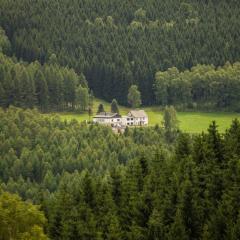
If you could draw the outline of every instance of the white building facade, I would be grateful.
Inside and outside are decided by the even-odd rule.
[[[148,124],[148,116],[144,110],[133,110],[129,112],[127,116],[123,116],[122,118],[123,120],[123,124],[127,126],[147,126]]]
[[[104,112],[100,113],[93,117],[93,122],[96,123],[107,125],[115,126],[116,125],[121,125],[122,119],[121,115],[120,115],[117,113],[109,113]]]
[[[148,116],[144,110],[132,110],[126,115],[128,116],[122,116],[117,113],[107,113],[105,112],[97,114],[93,119],[93,122],[96,123],[107,125],[109,125],[113,127],[117,127],[136,126],[147,126],[148,124]]]

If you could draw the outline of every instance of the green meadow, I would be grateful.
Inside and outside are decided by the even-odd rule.
[[[214,120],[216,121],[220,132],[224,132],[230,125],[234,118],[240,118],[240,113],[214,112],[177,112],[177,116],[179,121],[180,127],[181,130],[186,132],[193,133],[199,133],[203,131],[206,131],[210,123]],[[162,111],[157,107],[147,107],[143,109],[147,112],[149,119],[149,126],[153,126],[157,124],[161,125],[162,121]],[[89,119],[88,113],[80,113],[64,112],[59,114],[62,120],[70,120],[75,119],[80,122],[84,121]],[[94,102],[93,111],[93,115],[96,114],[98,106],[100,103],[104,104],[105,111],[110,111],[110,104],[102,100],[96,99]],[[127,114],[130,108],[120,106],[119,108],[122,115]]]

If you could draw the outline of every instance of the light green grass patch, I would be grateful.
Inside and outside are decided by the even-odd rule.
[[[214,113],[194,112],[178,112],[178,117],[180,121],[180,129],[187,132],[194,133],[198,133],[204,131],[208,129],[210,123],[215,120],[218,126],[218,130],[221,132],[225,132],[225,130],[231,126],[232,120],[236,118],[240,118],[240,114],[234,113],[212,112]]]
[[[177,117],[179,121],[180,129],[183,131],[191,133],[199,133],[207,130],[212,121],[216,121],[219,128],[218,128],[220,132],[224,132],[227,128],[229,128],[231,124],[233,119],[238,118],[240,119],[240,114],[236,113],[216,112],[207,113],[205,112],[177,112]],[[144,109],[147,113],[149,117],[149,121],[150,125],[161,124],[163,120],[163,116],[162,111],[161,111],[156,107],[149,107]]]

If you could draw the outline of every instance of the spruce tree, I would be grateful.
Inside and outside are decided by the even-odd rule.
[[[184,223],[183,217],[183,213],[178,209],[175,216],[174,221],[171,225],[170,230],[168,235],[168,239],[183,240],[188,240],[189,238],[188,233],[187,235],[187,230]]]
[[[76,105],[78,105],[80,107],[81,111],[85,111],[87,108],[89,104],[89,98],[88,89],[81,86],[79,86],[76,90],[76,94],[75,92],[76,98]]]
[[[97,113],[100,113],[105,112],[103,104],[100,103],[98,107]]]
[[[41,70],[37,70],[36,74],[35,72],[35,77],[36,93],[38,104],[41,108],[41,109],[46,110],[48,106],[48,88],[47,83],[43,74]]]
[[[35,88],[34,83],[29,75],[26,71],[27,70],[23,70],[20,76],[21,88],[21,102],[22,106],[27,107],[32,107],[34,106],[36,102],[35,97]]]
[[[168,107],[167,105],[164,110],[163,117],[163,125],[165,133],[165,134],[167,141],[172,142],[176,138],[179,126],[179,122],[177,118],[177,114],[175,108],[172,106]]]
[[[217,129],[218,126],[217,126],[215,121],[214,120],[210,126],[209,126],[208,130],[207,141],[209,149],[211,152],[214,161],[215,160],[219,162],[219,163],[223,162],[224,155],[223,154],[223,147],[221,135],[219,133]]]
[[[118,113],[119,115],[119,110],[117,100],[115,99],[113,99],[111,105],[111,112],[114,113]]]
[[[0,102],[0,106],[3,107],[5,106],[4,102],[5,103],[4,101],[5,97],[5,92],[1,83],[0,81],[0,97],[1,95]]]

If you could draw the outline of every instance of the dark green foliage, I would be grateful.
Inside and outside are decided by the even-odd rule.
[[[208,132],[198,136],[192,136],[180,133],[177,140],[166,146],[164,139],[164,131],[160,127],[128,129],[126,134],[117,135],[109,128],[96,125],[79,124],[75,121],[67,122],[60,121],[57,117],[51,118],[44,116],[35,110],[24,110],[17,108],[11,107],[5,111],[0,108],[0,184],[3,189],[20,195],[25,199],[29,199],[36,203],[41,204],[48,221],[47,231],[51,239],[181,239],[239,239],[240,192],[239,187],[240,156],[237,142],[240,137],[239,122],[235,119],[226,134],[219,135],[215,121],[210,126]]]
[[[0,52],[7,53],[5,54],[10,53],[11,45],[8,38],[7,37],[4,30],[3,31],[2,27],[0,27]]]
[[[111,112],[114,113],[119,113],[119,111],[118,104],[116,99],[113,99],[111,105]]]
[[[33,80],[28,74],[28,72],[24,69],[21,74],[19,78],[20,86],[20,91],[21,99],[19,99],[19,104],[24,107],[28,107],[31,108],[35,105],[37,104],[37,100],[39,96],[36,96],[35,82]],[[47,86],[45,81],[41,82],[44,84],[45,89],[42,89],[46,92],[42,92],[43,96],[44,94],[47,99],[48,97]],[[38,82],[37,77],[38,76],[35,76],[36,82]],[[38,87],[38,84],[37,85]]]
[[[105,112],[103,104],[100,103],[98,107],[97,113],[100,113]]]
[[[46,80],[43,74],[39,69],[35,74],[34,78],[35,80],[36,89],[37,101],[38,105],[43,109],[46,109],[48,104],[48,89]]]
[[[174,240],[206,239],[236,240],[240,238],[240,123],[236,119],[224,135],[219,133],[214,121],[206,133],[191,136],[179,131],[175,108],[167,106],[164,112],[164,129],[158,126],[146,128],[127,128],[124,134],[114,134],[111,128],[74,121],[64,122],[58,117],[43,116],[36,110],[22,110],[37,107],[43,110],[87,110],[90,117],[93,106],[93,93],[112,102],[111,112],[119,112],[117,102],[131,105],[134,109],[142,104],[158,103],[163,106],[172,105],[191,108],[201,107],[239,110],[240,92],[240,49],[239,45],[240,31],[240,3],[234,0],[209,1],[147,0],[139,1],[115,0],[30,1],[0,0],[0,51],[0,107],[0,146],[0,187],[4,190],[18,194],[24,199],[40,205],[47,218],[46,230],[50,239],[89,240],[99,239],[126,240],[165,239]],[[0,211],[0,233],[0,239],[5,239],[12,220],[21,223],[12,212]],[[36,228],[22,239],[39,238],[43,230]],[[104,112],[104,106],[100,104],[97,112]],[[92,90],[89,94],[88,84]],[[23,108],[8,107],[12,105]]]
[[[0,24],[4,29],[11,42],[13,51],[17,57],[29,61],[38,60],[42,63],[57,63],[74,68],[78,74],[83,72],[97,97],[102,97],[109,101],[115,98],[121,103],[127,104],[127,91],[132,84],[138,85],[144,104],[150,104],[154,102],[153,84],[156,71],[165,71],[169,68],[174,66],[181,70],[189,69],[198,64],[213,64],[217,66],[223,66],[228,60],[232,63],[240,60],[240,50],[239,46],[240,30],[239,24],[240,8],[239,1],[233,0],[210,1],[148,0],[139,1],[117,0],[113,1],[105,0],[99,0],[97,5],[95,0],[83,1],[36,1],[26,0],[22,1],[6,0],[0,0]],[[189,91],[188,80],[184,81],[182,86],[177,89],[181,81],[177,79],[175,87],[180,93],[181,89],[185,90],[183,96],[178,96],[179,102],[188,102]],[[220,105],[227,104],[227,99],[220,99],[223,84],[214,84],[214,88],[219,89],[219,94],[215,95]]]
[[[191,154],[191,140],[189,135],[185,133],[182,133],[178,136],[177,141],[176,150],[175,150],[177,158],[181,159],[187,157]]]
[[[75,91],[76,98],[75,105],[80,107],[80,110],[85,111],[89,105],[89,96],[88,89],[84,87],[81,86],[81,85],[76,88],[76,93]]]
[[[168,107],[167,105],[164,110],[163,117],[163,126],[165,130],[165,134],[166,138],[169,142],[172,142],[175,138],[177,134],[178,130],[179,122],[176,115],[176,111],[174,107],[172,106]]]
[[[77,109],[86,110],[89,104],[90,104],[89,99],[88,89],[84,75],[78,75],[71,69],[60,67],[59,65],[51,63],[50,65],[46,64],[42,66],[37,62],[32,63],[28,65],[25,63],[16,63],[10,58],[0,52],[0,106],[7,107],[10,105],[14,105],[19,107],[28,108],[38,107],[42,110],[63,110],[75,107]],[[93,102],[93,94],[91,91],[91,106]]]
[[[181,72],[175,67],[171,68],[164,72],[157,72],[155,78],[155,82],[154,86],[156,99],[157,103],[161,105],[176,105],[182,107],[195,108],[214,109],[212,108],[225,109],[239,111],[240,91],[240,82],[239,75],[240,65],[238,61],[232,65],[228,62],[222,67],[215,68],[213,65],[198,65],[193,67],[190,71],[188,70]]]
[[[211,156],[213,160],[215,159],[221,163],[223,160],[223,145],[221,137],[217,129],[217,126],[215,121],[213,121],[213,123],[209,126],[208,130],[208,134],[207,139],[208,145],[210,148],[210,152],[214,155],[212,156]]]

